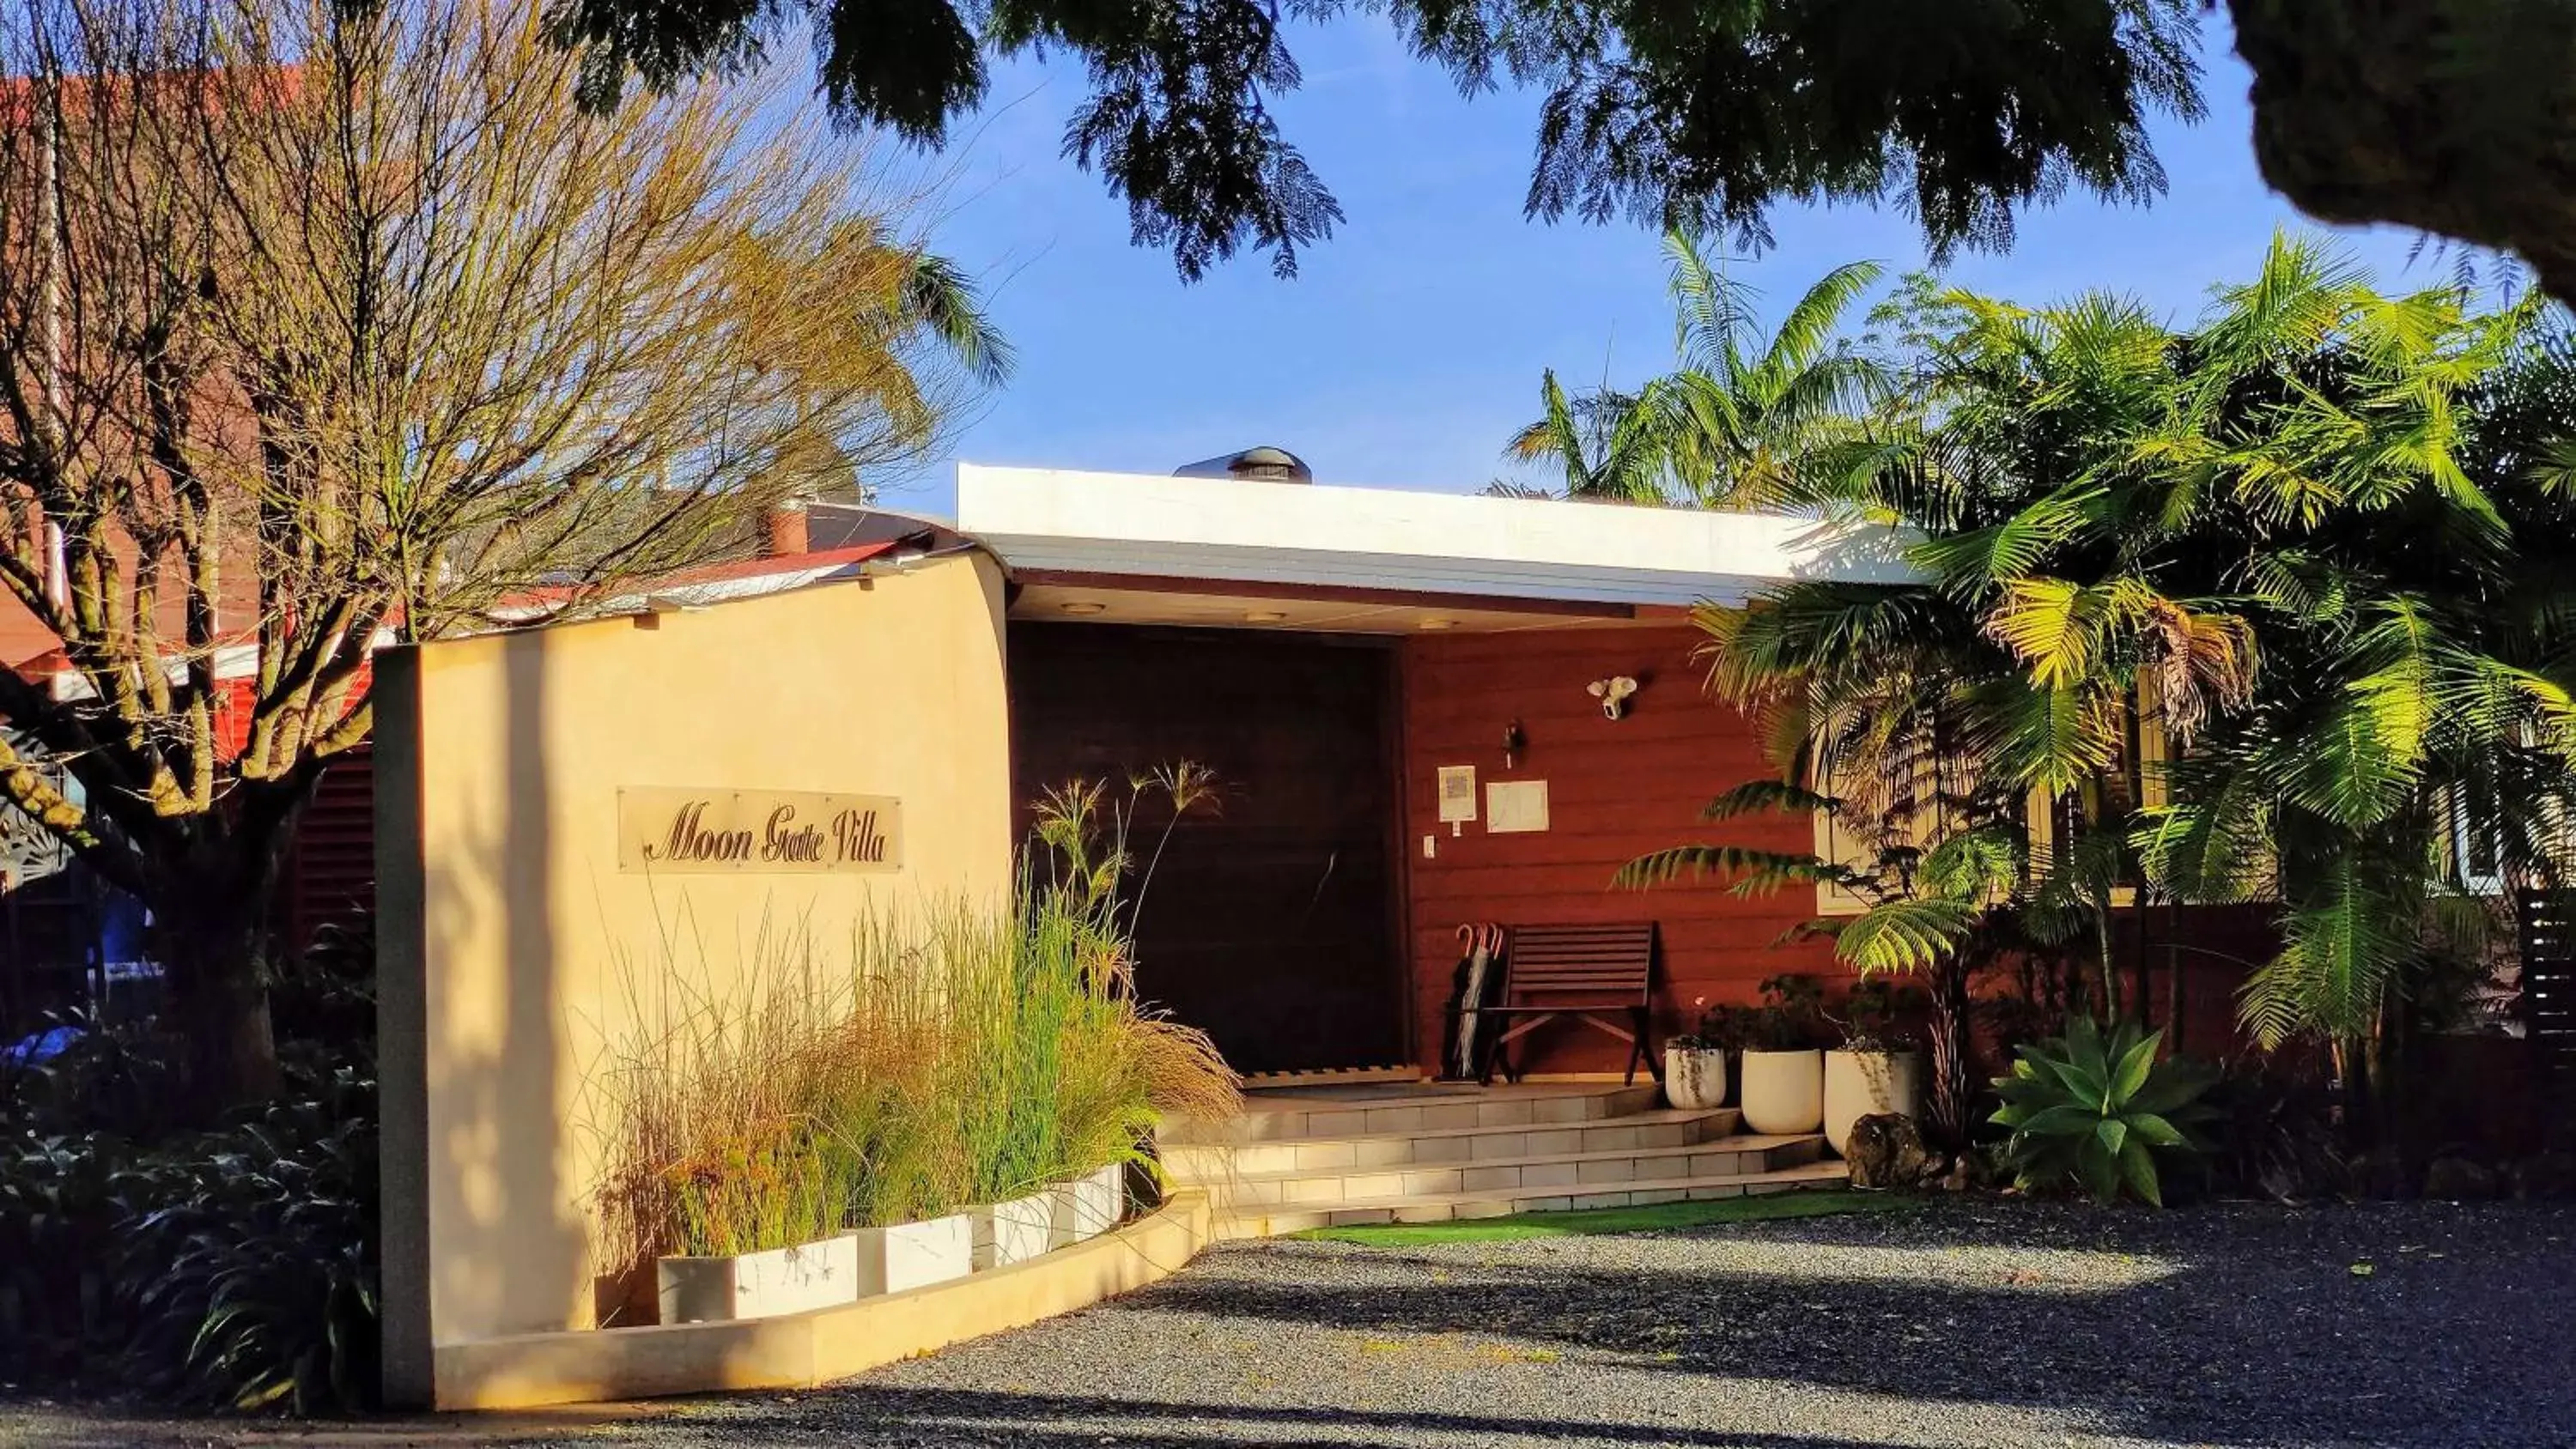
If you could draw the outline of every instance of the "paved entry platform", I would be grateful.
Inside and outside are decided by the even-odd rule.
[[[1526,1083],[1488,1087],[1465,1084],[1321,1084],[1248,1091],[1242,1117],[1221,1123],[1176,1122],[1159,1136],[1164,1163],[1177,1182],[1206,1189],[1216,1206],[1219,1237],[1261,1237],[1318,1227],[1495,1217],[1527,1212],[1639,1205],[1843,1185],[1849,1179],[1841,1161],[1826,1157],[1821,1134],[1745,1134],[1735,1109],[1664,1109],[1656,1084]]]

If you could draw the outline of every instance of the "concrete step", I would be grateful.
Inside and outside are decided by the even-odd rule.
[[[1244,1114],[1222,1122],[1184,1120],[1170,1124],[1158,1135],[1169,1145],[1220,1145],[1393,1134],[1469,1128],[1573,1124],[1635,1114],[1655,1107],[1661,1089],[1649,1080],[1628,1086],[1582,1083],[1540,1083],[1485,1088],[1465,1087],[1293,1089],[1247,1093]]]
[[[1245,1207],[1219,1217],[1217,1235],[1230,1238],[1263,1237],[1321,1227],[1434,1222],[1507,1216],[1522,1213],[1646,1205],[1842,1186],[1849,1178],[1840,1160],[1824,1160],[1757,1173],[1696,1175],[1584,1187],[1545,1187],[1403,1195],[1322,1204]]]
[[[1465,1161],[1421,1162],[1399,1167],[1301,1169],[1208,1178],[1201,1181],[1221,1208],[1334,1204],[1545,1187],[1559,1192],[1637,1182],[1750,1176],[1813,1162],[1822,1157],[1823,1141],[1818,1133],[1780,1136],[1740,1135],[1660,1146],[1631,1146],[1586,1152],[1549,1150]],[[1551,1131],[1529,1133],[1531,1140],[1577,1133]]]
[[[1230,1178],[1326,1170],[1377,1168],[1682,1145],[1737,1134],[1742,1120],[1734,1108],[1703,1110],[1660,1109],[1567,1124],[1472,1125],[1327,1138],[1304,1138],[1222,1145],[1162,1142],[1164,1167],[1176,1178],[1188,1182],[1215,1182]]]

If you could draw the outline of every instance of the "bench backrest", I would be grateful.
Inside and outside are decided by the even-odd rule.
[[[1632,996],[1642,1004],[1649,1000],[1656,936],[1654,922],[1605,924],[1520,926],[1510,930],[1506,956],[1508,989],[1513,993],[1588,994],[1605,997]]]

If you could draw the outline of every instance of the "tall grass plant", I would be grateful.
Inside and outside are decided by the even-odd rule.
[[[637,1026],[614,1037],[596,1080],[606,1163],[596,1198],[609,1258],[631,1270],[665,1254],[730,1255],[810,1242],[846,1228],[907,1222],[1022,1194],[1110,1163],[1150,1162],[1150,1131],[1167,1114],[1222,1117],[1239,1109],[1235,1078],[1205,1036],[1137,1003],[1126,942],[1109,919],[1055,892],[1026,885],[1007,907],[948,901],[870,914],[830,947],[805,929],[757,934],[740,977],[728,991],[709,989],[707,971],[666,956],[651,975],[657,999],[632,1003]]]

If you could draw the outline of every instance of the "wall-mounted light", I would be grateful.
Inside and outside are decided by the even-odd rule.
[[[1514,718],[1504,727],[1502,739],[1506,770],[1516,768],[1517,756],[1526,746],[1526,737],[1520,720]]]
[[[1085,616],[1098,615],[1106,612],[1106,605],[1098,601],[1078,600],[1059,604],[1060,611],[1069,615]]]
[[[1614,722],[1623,717],[1627,700],[1639,691],[1640,685],[1636,678],[1622,675],[1593,681],[1587,687],[1587,693],[1600,702],[1604,716]]]

